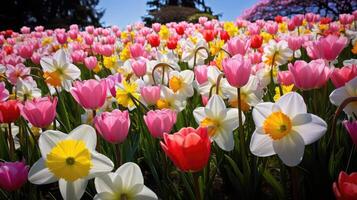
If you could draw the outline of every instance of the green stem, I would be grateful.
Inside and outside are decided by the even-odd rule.
[[[201,191],[200,193],[199,178],[199,174],[198,172],[194,172],[193,174],[194,182],[195,194],[196,200],[202,200]]]
[[[8,123],[8,136],[9,148],[9,152],[11,160],[14,160],[15,158],[15,145],[14,140],[12,135],[11,124],[12,123]]]
[[[122,162],[121,161],[121,155],[120,148],[120,144],[115,144],[115,152],[117,164],[118,167],[120,167]]]
[[[295,200],[299,200],[300,198],[300,194],[299,196],[300,190],[298,180],[299,176],[299,172],[297,168],[295,167],[291,167],[291,181],[292,195],[292,199]]]

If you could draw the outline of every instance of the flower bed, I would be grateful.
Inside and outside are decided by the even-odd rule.
[[[274,21],[248,21],[222,22],[201,17],[198,24],[184,22],[153,25],[149,28],[140,23],[131,25],[122,30],[115,26],[104,28],[70,26],[69,30],[61,29],[49,30],[39,25],[34,31],[24,26],[19,33],[10,30],[1,32],[0,41],[0,159],[0,199],[51,199],[55,198],[74,199],[204,199],[310,199],[332,199],[334,194],[339,199],[357,199],[355,189],[357,164],[354,146],[357,142],[357,13],[340,15],[337,21],[314,14],[296,15],[291,18],[277,16]]]

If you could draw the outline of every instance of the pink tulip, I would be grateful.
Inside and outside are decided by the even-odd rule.
[[[35,64],[39,65],[40,64],[41,56],[39,53],[35,52],[36,53],[33,53],[31,57],[31,61]]]
[[[28,27],[24,26],[20,29],[21,33],[25,34],[29,34],[31,31],[32,30]]]
[[[286,85],[286,86],[290,85],[294,83],[294,80],[291,72],[289,71],[279,71],[278,74],[278,78],[277,76],[278,83],[283,84],[281,85]]]
[[[303,37],[297,37],[291,36],[287,38],[288,46],[291,50],[295,51],[301,48],[301,47],[304,42],[305,41]]]
[[[331,73],[330,77],[332,82],[336,88],[338,88],[344,86],[346,82],[350,81],[351,80],[355,77],[357,76],[357,65],[352,65],[350,66],[346,66],[339,69],[340,68],[335,68]]]
[[[73,61],[73,63],[83,63],[84,61],[84,59],[86,56],[85,52],[82,50],[75,50],[77,51],[73,51],[71,55],[71,57]]]
[[[278,29],[278,24],[275,22],[271,22],[273,23],[266,23],[265,26],[266,30],[268,33],[273,35],[277,33]]]
[[[5,87],[5,83],[4,82],[0,82],[0,102],[6,101],[7,100],[9,96],[9,92],[8,91]]]
[[[229,58],[224,59],[222,63],[223,69],[228,82],[231,86],[236,87],[238,88],[243,86],[248,82],[251,72],[251,63],[250,59],[246,59],[241,55],[236,55],[235,57]]]
[[[58,43],[63,44],[67,42],[67,35],[64,33],[58,33],[57,35],[56,33],[56,38],[58,42]]]
[[[149,131],[153,137],[158,138],[162,138],[164,133],[170,133],[171,130],[173,126],[176,122],[176,112],[172,110],[168,109],[165,109],[161,110],[154,110],[156,111],[151,110],[144,116],[144,120],[147,127],[148,127]]]
[[[19,55],[24,58],[27,59],[31,58],[32,55],[34,51],[34,46],[31,44],[24,44],[18,47],[18,55]]]
[[[339,16],[339,20],[341,24],[345,25],[352,24],[352,23],[354,20],[354,16],[350,14],[340,14]]]
[[[208,76],[207,72],[208,70],[208,66],[206,65],[199,65],[194,68],[194,70],[195,78],[198,83],[198,84],[202,84],[206,82],[208,80]]]
[[[252,64],[257,64],[262,62],[262,53],[261,53],[257,51],[255,52],[251,52],[248,56],[250,59]]]
[[[323,87],[321,86],[325,85],[329,78],[330,72],[329,68],[326,65],[324,60],[320,59],[316,60],[314,60],[309,63],[304,62],[306,61],[300,60],[296,61],[293,65],[289,63],[289,70],[291,73],[293,77],[295,86],[300,89],[304,90],[308,90]]]
[[[108,57],[112,55],[114,52],[114,46],[112,45],[107,44],[109,45],[101,45],[100,48],[100,54],[101,54]]]
[[[233,56],[238,54],[243,55],[245,55],[246,52],[249,47],[249,42],[243,40],[238,37],[235,37],[231,39],[227,42],[227,49],[229,53]]]
[[[147,66],[146,65],[146,61],[143,59],[139,59],[137,60],[133,60],[131,64],[132,68],[132,69],[134,73],[137,77],[141,77],[145,75],[146,73]]]
[[[85,34],[84,37],[85,43],[88,45],[92,45],[94,41],[94,37],[93,36],[89,34]]]
[[[79,81],[74,82],[74,87],[71,88],[70,92],[76,101],[83,107],[87,109],[96,109],[101,107],[104,105],[107,95],[107,85],[105,80],[97,81],[99,80],[89,79],[91,80],[86,80],[81,82]]]
[[[45,128],[49,126],[55,118],[56,114],[57,99],[56,97],[52,100],[48,97],[45,97],[41,98],[36,98],[32,100],[27,100],[24,105],[20,104],[18,105],[21,111],[21,115],[33,125],[33,126],[41,128]]]
[[[29,168],[25,163],[24,161],[20,162],[3,162],[5,163],[0,162],[0,188],[9,191],[14,191],[22,187],[22,186],[27,180]]]
[[[156,103],[160,98],[160,93],[161,89],[160,86],[143,86],[141,89],[141,94],[145,102],[150,105],[155,105]]]
[[[328,35],[327,37],[323,38],[318,41],[312,42],[308,45],[306,50],[308,54],[312,59],[316,59],[320,58],[325,59],[329,61],[335,60],[347,44],[348,40],[347,38],[342,36],[340,37],[333,35]]]
[[[107,85],[108,88],[112,96],[115,97],[116,95],[116,90],[115,85],[119,83],[121,83],[122,78],[121,75],[122,74],[116,73],[118,74],[110,75],[104,79],[106,81]]]
[[[355,145],[357,145],[357,121],[351,121],[353,122],[346,120],[344,122],[343,120],[343,125],[344,125],[352,140]]]
[[[130,125],[130,120],[128,111],[123,111],[123,112],[117,109],[116,109],[111,112],[104,112],[94,118],[94,125],[99,134],[107,141],[114,144],[123,142],[126,138],[128,134]]]
[[[142,45],[138,43],[134,43],[136,44],[132,44],[130,47],[130,51],[132,58],[137,58],[141,56],[143,56],[144,52],[144,48],[143,45]]]
[[[6,75],[11,84],[15,85],[16,84],[18,79],[21,78],[24,80],[32,80],[32,78],[30,75],[29,77],[31,69],[25,66],[25,65],[21,63],[14,66],[10,65],[7,65]]]
[[[91,57],[87,57],[84,59],[84,63],[86,67],[90,70],[93,70],[97,65],[97,58],[94,56],[89,56]]]
[[[299,14],[294,16],[293,15],[292,20],[295,26],[301,26],[303,22],[304,16],[305,15]]]
[[[152,24],[152,28],[155,32],[159,32],[161,28],[161,24],[159,23],[154,23]]]

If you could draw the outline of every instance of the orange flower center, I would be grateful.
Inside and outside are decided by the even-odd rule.
[[[282,138],[290,133],[292,129],[292,125],[291,120],[288,116],[281,112],[274,112],[266,118],[263,125],[263,129],[265,133],[266,134],[267,134],[274,140],[278,140]]]

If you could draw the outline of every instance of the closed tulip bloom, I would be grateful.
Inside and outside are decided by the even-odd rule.
[[[249,46],[249,43],[243,40],[238,37],[237,37],[230,39],[227,43],[227,49],[229,53],[233,56],[238,54],[242,55],[246,55],[245,54]]]
[[[199,85],[200,83],[200,85],[208,81],[208,66],[206,65],[199,65],[194,68],[194,72],[195,78]]]
[[[84,63],[86,67],[90,70],[93,70],[97,65],[97,58],[95,56],[92,56],[84,58]]]
[[[293,65],[289,63],[289,70],[291,73],[293,77],[295,86],[300,89],[305,90],[307,90],[319,88],[326,84],[329,78],[330,73],[330,69],[326,66],[325,61],[321,59],[317,59],[319,60],[314,60],[309,63],[306,62],[302,60],[296,61]]]
[[[357,145],[357,121],[349,122],[351,121],[346,120],[343,122],[343,126],[344,125],[352,140],[355,145]]]
[[[313,59],[317,59],[320,58],[325,59],[329,61],[334,61],[337,57],[345,47],[348,41],[348,39],[347,38],[342,36],[340,37],[333,35],[328,35],[327,37],[323,38],[322,37],[319,41],[313,42],[311,42],[309,46],[308,44],[306,51],[307,50],[308,55]]]
[[[133,60],[131,64],[132,68],[132,69],[134,73],[137,77],[141,77],[145,75],[146,74],[147,64],[146,66],[146,61],[143,59],[139,59],[137,60]]]
[[[289,71],[279,71],[278,74],[277,78],[278,82],[279,83],[286,86],[293,84],[294,84],[294,80],[291,72]]]
[[[243,56],[239,55],[234,56],[234,57],[223,60],[222,64],[225,75],[230,85],[238,88],[243,86],[248,82],[251,71],[251,63],[250,59],[245,59]]]
[[[29,100],[24,103],[24,105],[20,104],[19,105],[21,111],[21,115],[33,125],[33,126],[41,128],[45,128],[49,126],[55,118],[56,114],[57,99],[56,97],[52,100],[48,97],[44,97],[42,98],[36,98],[32,100]]]
[[[19,118],[20,114],[20,110],[18,106],[18,101],[16,100],[7,100],[9,101],[1,102],[0,103],[0,123],[9,123],[14,122]]]
[[[121,111],[116,109],[111,112],[104,112],[99,115],[95,117],[94,122],[95,127],[99,134],[107,141],[114,144],[123,142],[126,138],[127,137],[130,125],[130,121],[129,114],[127,111]]]
[[[357,76],[357,65],[353,65],[351,66],[347,66],[340,68],[335,68],[331,73],[330,77],[332,82],[336,88],[338,88],[344,86],[345,84],[346,83],[351,80],[355,77]]]
[[[149,131],[153,137],[158,138],[162,138],[164,133],[170,133],[173,126],[176,122],[176,112],[170,109],[161,109],[163,110],[158,110],[152,111],[154,110],[149,111],[144,117],[144,119],[145,123],[149,130]]]
[[[27,180],[29,167],[23,162],[7,162],[1,163],[0,161],[0,188],[9,191],[14,191],[20,188]]]
[[[133,58],[137,58],[141,56],[143,56],[145,50],[144,49],[143,45],[139,44],[140,43],[136,43],[130,46],[130,53],[132,57]]]
[[[164,142],[160,142],[162,148],[166,154],[180,170],[187,172],[189,171],[194,172],[202,170],[207,164],[209,159],[211,146],[211,142],[208,136],[207,129],[203,128],[194,129],[190,127],[182,128],[179,132],[172,134],[164,134]]]
[[[74,82],[74,87],[71,88],[70,92],[76,101],[83,107],[87,109],[96,109],[101,107],[104,105],[107,95],[107,85],[105,80],[97,81],[99,80],[89,79],[91,80],[82,81],[82,82],[78,81]]]
[[[337,200],[352,200],[357,199],[357,173],[352,173],[349,175],[343,171],[341,171],[338,178],[337,182],[334,182],[333,185],[333,189],[335,196]]]
[[[143,98],[146,103],[151,105],[155,105],[160,98],[160,94],[161,90],[160,86],[143,86],[141,89],[141,94]]]

